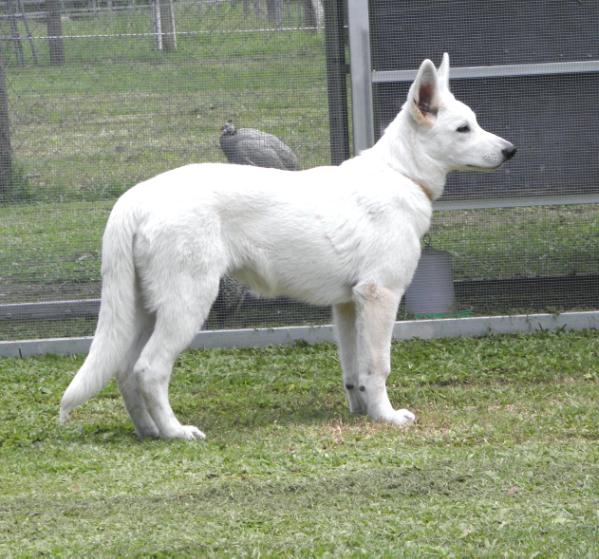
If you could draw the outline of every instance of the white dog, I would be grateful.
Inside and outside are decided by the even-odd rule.
[[[169,171],[133,187],[118,200],[111,213],[103,238],[102,264],[103,290],[98,325],[89,354],[61,400],[61,420],[66,420],[70,410],[88,400],[115,375],[139,437],[201,439],[205,435],[194,426],[179,423],[168,400],[168,387],[174,361],[202,326],[217,295],[220,277],[228,273],[264,296],[287,296],[313,304],[332,305],[346,392],[351,413],[367,413],[372,419],[400,426],[413,422],[416,416],[406,409],[394,410],[387,395],[392,329],[401,297],[412,279],[420,254],[420,239],[430,226],[432,201],[441,196],[448,172],[458,170],[493,170],[515,154],[516,148],[507,141],[481,129],[472,110],[454,98],[448,87],[449,61],[446,53],[438,71],[430,60],[422,62],[403,108],[375,146],[337,167],[323,167],[297,172],[222,164],[195,164]]]

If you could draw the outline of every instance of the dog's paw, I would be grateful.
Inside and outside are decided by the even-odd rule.
[[[416,417],[413,413],[406,409],[401,409],[399,410],[394,410],[393,414],[388,418],[384,419],[395,426],[402,427],[407,426],[411,424],[415,421]]]
[[[206,438],[205,434],[200,430],[196,427],[192,425],[182,425],[180,435],[176,437],[181,439],[188,440],[202,440]]]

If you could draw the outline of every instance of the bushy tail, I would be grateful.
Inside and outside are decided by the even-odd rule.
[[[136,304],[135,269],[133,257],[133,239],[134,227],[133,218],[124,200],[120,199],[112,211],[103,237],[102,256],[102,287],[101,304],[97,326],[89,354],[63,395],[60,406],[60,421],[65,422],[73,408],[82,404],[101,390],[116,373],[126,365],[132,347],[136,338],[135,312]]]

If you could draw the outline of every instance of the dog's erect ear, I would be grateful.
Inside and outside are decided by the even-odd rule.
[[[449,56],[447,52],[445,52],[442,57],[442,61],[437,71],[437,75],[439,86],[449,90],[449,71],[450,69]]]
[[[410,113],[416,122],[432,124],[436,117],[440,104],[440,98],[437,71],[433,63],[428,59],[423,61],[419,69],[415,80],[410,88],[408,96],[408,106]]]

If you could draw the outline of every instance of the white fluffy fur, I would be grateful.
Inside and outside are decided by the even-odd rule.
[[[217,294],[220,276],[230,274],[265,296],[284,295],[315,304],[333,306],[346,393],[351,411],[399,426],[412,422],[415,416],[407,410],[394,410],[386,394],[386,379],[390,372],[391,331],[400,299],[411,280],[419,258],[421,237],[430,227],[431,199],[441,196],[447,173],[453,170],[495,168],[503,162],[510,143],[479,128],[473,111],[452,96],[448,87],[449,60],[446,54],[438,71],[430,61],[423,61],[404,107],[375,146],[338,167],[322,167],[296,172],[221,164],[190,165],[161,174],[130,189],[117,202],[109,218],[103,240],[102,265],[102,302],[96,333],[87,359],[65,392],[61,402],[61,419],[96,393],[115,375],[138,436],[196,439],[205,437],[198,428],[179,424],[168,402],[168,385],[174,361],[202,325]],[[470,132],[456,131],[467,123]]]

